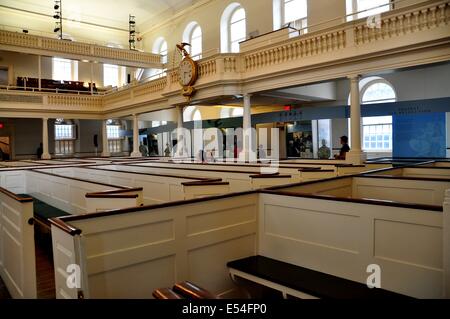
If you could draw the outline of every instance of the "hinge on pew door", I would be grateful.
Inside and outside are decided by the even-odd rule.
[[[77,294],[78,299],[84,299],[84,294],[82,290],[79,290]]]

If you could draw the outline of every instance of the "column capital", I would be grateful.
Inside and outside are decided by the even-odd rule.
[[[243,98],[251,98],[253,94],[251,93],[244,93],[243,96]]]
[[[353,75],[349,75],[348,78],[349,79],[352,81],[359,81],[361,79],[361,75],[357,74],[351,74]]]

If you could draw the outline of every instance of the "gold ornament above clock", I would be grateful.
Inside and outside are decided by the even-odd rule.
[[[179,82],[182,87],[182,95],[190,98],[194,95],[196,90],[193,86],[198,78],[198,67],[197,62],[193,60],[188,52],[183,47],[190,44],[184,43],[180,43],[182,44],[177,44],[177,48],[180,50],[183,55],[183,59],[181,61],[179,65]]]

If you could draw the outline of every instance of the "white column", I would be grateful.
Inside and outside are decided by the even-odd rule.
[[[240,160],[251,161],[256,161],[256,152],[252,149],[253,141],[253,137],[251,118],[251,94],[244,94],[243,101],[244,99],[243,112],[243,148],[242,152],[239,157]]]
[[[133,150],[131,154],[131,157],[142,157],[142,155],[139,150],[139,133],[138,120],[138,116],[137,114],[133,114]]]
[[[346,161],[350,163],[358,165],[364,163],[366,159],[366,155],[363,153],[361,143],[361,118],[360,95],[359,87],[360,75],[349,77],[351,84],[351,103],[350,107],[351,136],[351,148],[350,152],[346,156]]]
[[[184,107],[182,106],[177,106],[177,128],[183,128],[183,111]]]
[[[42,140],[43,148],[43,152],[41,156],[41,159],[51,159],[51,155],[49,153],[48,133],[48,118],[43,118],[43,131]]]
[[[42,66],[41,59],[42,61],[41,55],[38,55],[38,87],[39,91],[41,91],[41,87],[42,71]]]
[[[107,120],[103,120],[102,125],[102,151],[101,156],[104,157],[108,157],[111,155],[109,151],[108,139],[107,134]]]
[[[93,85],[94,69],[94,64],[95,63],[91,62],[90,63],[90,91],[92,95],[94,91],[93,89]]]

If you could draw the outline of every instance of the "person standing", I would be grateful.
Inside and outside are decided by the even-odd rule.
[[[331,151],[329,147],[327,147],[325,139],[322,139],[322,146],[320,147],[318,151],[318,155],[319,159],[330,159],[331,155]]]
[[[171,156],[171,152],[170,147],[168,142],[166,145],[166,147],[164,151],[164,155],[165,157],[169,157]]]
[[[37,159],[41,159],[43,152],[43,143],[40,143],[39,147],[38,147],[36,152],[37,158]]]
[[[335,155],[335,159],[344,160],[346,159],[346,155],[350,150],[350,148],[348,144],[348,138],[347,136],[343,136],[340,138],[340,142],[342,146],[340,150],[340,151],[339,155]]]

